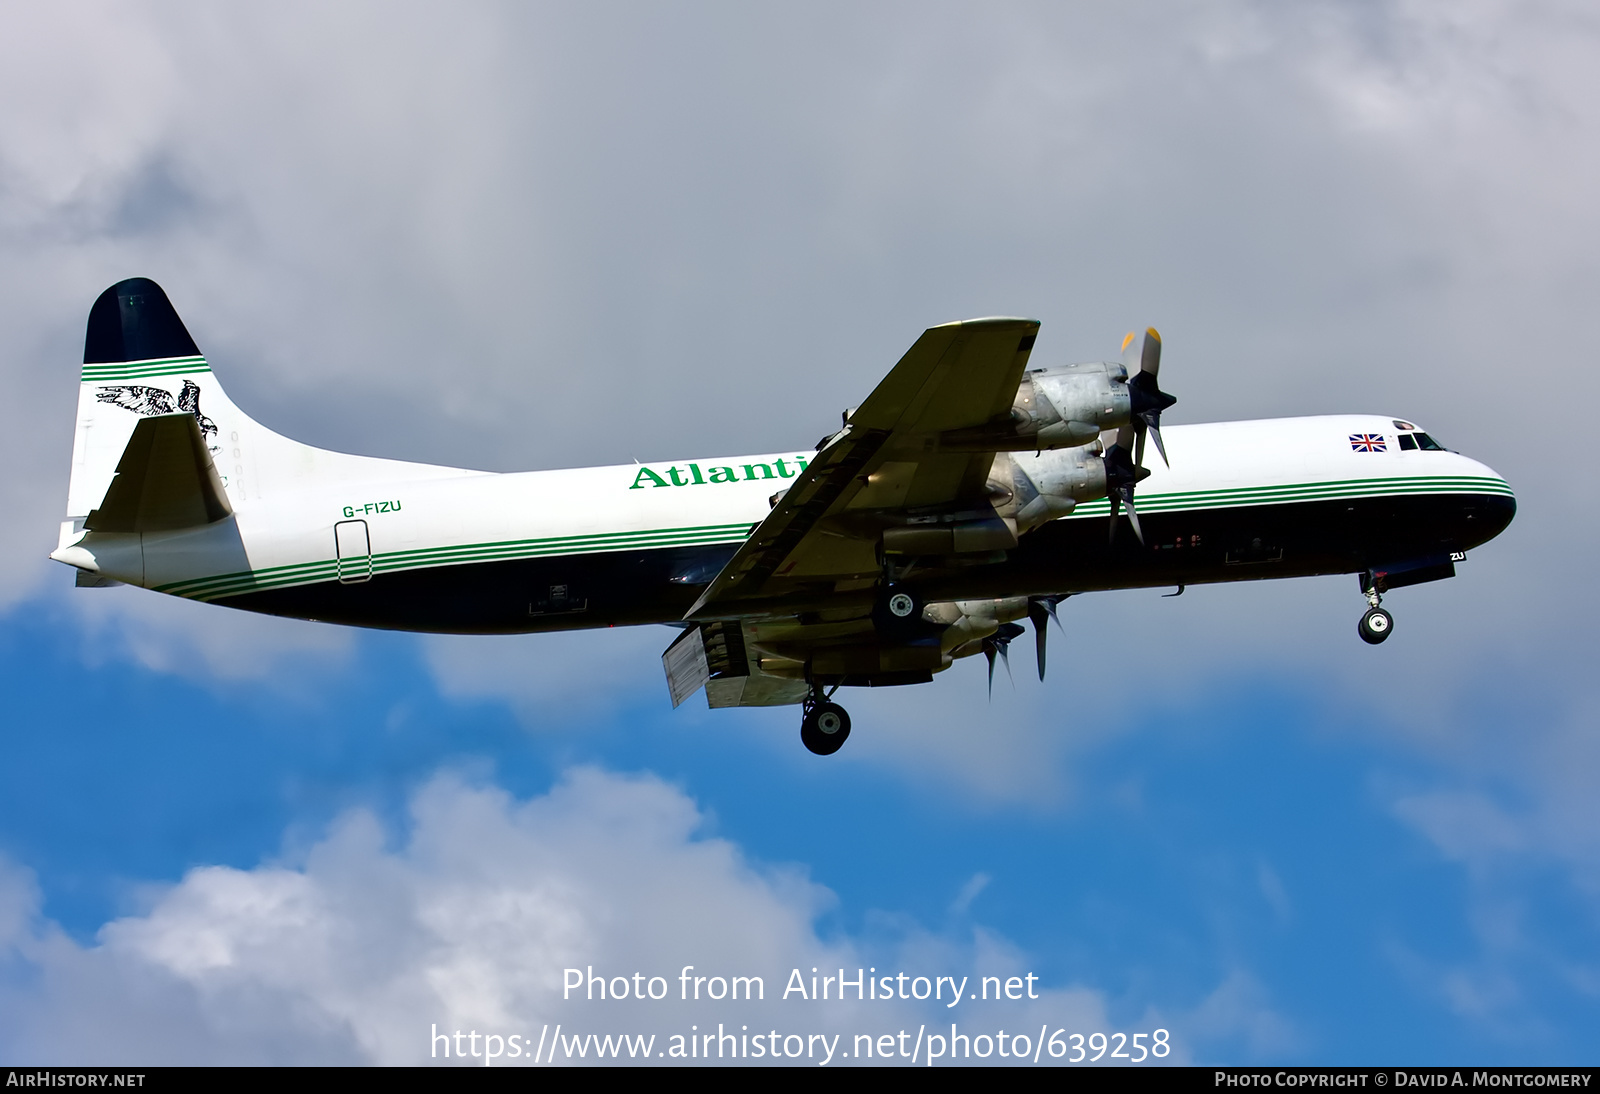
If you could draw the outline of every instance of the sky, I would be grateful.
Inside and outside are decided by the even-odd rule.
[[[150,4],[0,5],[0,367],[13,407],[0,455],[0,1062],[20,1064],[528,1063],[543,1030],[568,1037],[761,1032],[786,1065],[947,1063],[956,1036],[1023,1035],[1041,1063],[1069,1063],[1120,1032],[1168,1062],[1211,1064],[1592,1064],[1600,1003],[1600,687],[1595,672],[1596,583],[1583,559],[1600,532],[1584,407],[1597,390],[1587,332],[1600,282],[1600,17],[1581,2],[1058,4]],[[1126,330],[1161,329],[1170,424],[1347,411],[1402,415],[1504,475],[1519,497],[1516,522],[1443,581],[1393,593],[1394,637],[1370,648],[1354,632],[1364,604],[1351,577],[1084,595],[1066,602],[1043,685],[1024,655],[988,696],[980,658],[923,686],[852,694],[850,744],[826,760],[799,747],[795,710],[671,708],[659,662],[667,627],[510,638],[401,635],[258,617],[129,588],[79,589],[49,554],[64,509],[85,317],[104,287],[133,275],[160,282],[235,402],[273,429],[323,447],[497,471],[803,449],[864,397],[926,326],[993,313],[1040,319],[1034,365],[1113,358]],[[811,969],[900,976],[893,999],[811,999]],[[577,999],[567,969],[664,982],[662,1000]],[[708,978],[762,977],[764,999],[681,999],[683,967]],[[1020,978],[1022,998],[956,1003],[940,979]],[[1033,1063],[1014,1039],[977,1063]],[[899,998],[921,975],[939,999]],[[853,1056],[861,1034],[892,1055]]]

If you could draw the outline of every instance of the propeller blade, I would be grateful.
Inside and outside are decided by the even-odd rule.
[[[1123,338],[1121,346],[1121,360],[1127,372],[1131,375],[1136,371],[1135,367],[1139,358],[1137,342],[1137,333],[1131,331]]]
[[[1146,431],[1150,434],[1165,465],[1170,468],[1170,462],[1165,451],[1160,432],[1159,423],[1159,412],[1157,412],[1147,424]],[[1143,432],[1141,432],[1140,439],[1141,453],[1143,442]]]
[[[1107,490],[1111,519],[1109,543],[1114,541],[1120,507],[1126,506],[1137,537],[1142,545],[1144,541],[1137,516],[1133,509],[1133,489],[1135,484],[1151,474],[1146,468],[1136,466],[1129,453],[1135,444],[1135,426],[1131,423],[1118,429],[1115,441],[1104,456]]]
[[[1072,594],[1060,594],[1054,596],[1043,598],[1050,617],[1064,636],[1065,634],[1064,627],[1060,621],[1057,609],[1059,604]]]
[[[1035,631],[1036,643],[1036,654],[1038,674],[1041,683],[1045,679],[1046,665],[1047,629],[1049,619],[1055,615],[1054,603],[1048,598],[1034,597],[1028,601],[1028,614]]]
[[[1133,503],[1133,491],[1131,484],[1126,488],[1127,493],[1124,499],[1126,506],[1129,520],[1137,540],[1141,546],[1145,546],[1145,542],[1137,513]]]
[[[989,692],[991,700],[996,654],[1004,665],[1014,688],[1014,679],[1009,664],[1009,654],[1008,647],[1011,641],[1025,632],[1025,628],[1013,623],[1007,622],[1000,625],[994,634],[983,640],[982,648],[988,662]]]
[[[1162,342],[1159,333],[1152,327],[1145,332],[1138,372],[1130,372],[1128,383],[1131,399],[1132,423],[1138,435],[1135,463],[1142,467],[1145,435],[1150,434],[1164,463],[1171,467],[1160,432],[1160,414],[1175,403],[1176,398],[1160,390],[1158,382]],[[1125,340],[1124,361],[1128,358],[1127,348],[1132,342]]]
[[[1140,362],[1140,371],[1155,377],[1159,374],[1160,358],[1162,345],[1160,336],[1155,328],[1151,327],[1146,329]]]

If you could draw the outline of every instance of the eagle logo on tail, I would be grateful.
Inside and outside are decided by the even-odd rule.
[[[99,402],[117,406],[143,416],[151,416],[184,412],[192,414],[208,443],[219,431],[214,421],[201,412],[199,403],[201,388],[191,380],[185,379],[180,392],[174,397],[173,393],[161,388],[139,385],[102,386],[95,394]]]

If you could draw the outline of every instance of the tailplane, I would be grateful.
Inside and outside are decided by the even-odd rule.
[[[255,422],[231,402],[161,287],[147,278],[131,278],[108,288],[93,304],[87,326],[67,510],[53,558],[80,568],[80,584],[143,583],[157,570],[244,570],[250,566],[234,517],[238,511],[272,499],[288,502],[312,492],[373,482],[453,477],[471,472],[327,451],[286,438]],[[161,555],[160,566],[150,560],[152,550]]]

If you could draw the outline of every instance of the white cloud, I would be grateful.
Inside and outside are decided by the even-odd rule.
[[[1391,962],[1424,993],[1501,1039],[1548,1037],[1548,1021],[1539,1014],[1540,985],[1554,981],[1581,997],[1600,998],[1600,968],[1593,959],[1592,942],[1600,917],[1600,810],[1593,795],[1597,722],[1592,702],[1580,702],[1572,708],[1544,714],[1537,724],[1515,709],[1488,725],[1500,738],[1495,747],[1478,747],[1433,777],[1435,785],[1424,789],[1385,779],[1378,789],[1394,814],[1446,860],[1460,865],[1466,876],[1464,910],[1473,945],[1453,961],[1431,956],[1395,941],[1386,947]]]
[[[1250,1058],[1279,1061],[1305,1048],[1305,1035],[1271,1005],[1268,991],[1256,977],[1242,970],[1234,970],[1186,1019],[1183,1027],[1198,1039],[1240,1041]]]
[[[1225,985],[1190,1018],[1150,1010],[1117,1024],[1102,993],[1091,986],[1030,984],[1037,998],[1002,1004],[968,999],[953,1008],[936,1001],[855,1002],[783,1000],[792,969],[804,979],[872,965],[883,974],[971,977],[1027,977],[1029,957],[981,926],[967,938],[932,934],[907,919],[874,913],[876,944],[820,935],[817,920],[836,900],[800,867],[755,863],[730,841],[704,834],[704,816],[684,794],[658,780],[576,768],[548,794],[524,802],[445,773],[420,790],[412,803],[411,830],[399,838],[363,811],[346,814],[297,862],[266,863],[252,870],[201,866],[150,899],[149,910],[107,923],[91,945],[79,945],[39,916],[38,895],[26,873],[5,865],[0,882],[0,1055],[33,1063],[409,1063],[429,1061],[432,1028],[537,1038],[547,1023],[571,1033],[687,1033],[690,1027],[842,1033],[845,1052],[857,1033],[946,1032],[953,1021],[963,1033],[1171,1029],[1175,1062],[1190,1059],[1206,1039],[1248,1032],[1254,1052],[1276,1052],[1281,1021],[1259,1005],[1261,992]],[[671,992],[663,1002],[562,1000],[565,970],[592,968],[602,976],[660,975]],[[740,1004],[680,1001],[680,970],[690,964],[697,976],[763,976],[766,999]]]
[[[665,712],[670,703],[659,656],[679,633],[666,627],[629,627],[535,635],[507,636],[427,636],[421,644],[429,668],[441,693],[457,700],[490,700],[507,702],[529,728],[548,729],[557,725],[583,724],[636,705],[654,703]]]
[[[76,625],[82,658],[87,664],[98,665],[110,660],[130,661],[154,672],[179,676],[203,683],[222,684],[245,679],[271,680],[282,690],[302,690],[347,664],[355,649],[355,633],[347,628],[236,611],[129,587],[66,589],[58,612]]]

